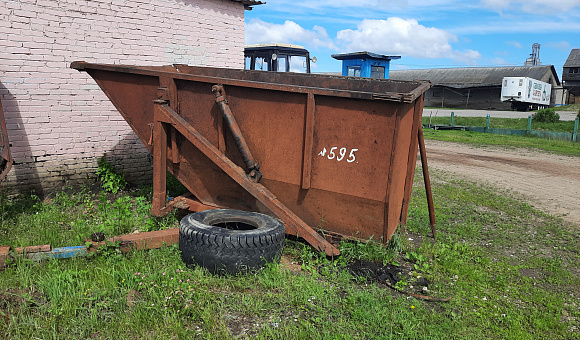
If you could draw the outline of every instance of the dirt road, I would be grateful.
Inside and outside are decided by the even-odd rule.
[[[438,169],[454,173],[466,179],[487,184],[503,189],[510,189],[522,195],[532,206],[580,226],[580,157],[570,157],[523,149],[490,147],[478,147],[455,143],[426,140],[426,146],[429,169]]]

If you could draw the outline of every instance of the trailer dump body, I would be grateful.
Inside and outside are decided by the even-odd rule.
[[[370,238],[388,240],[401,222],[405,224],[416,163],[424,93],[431,85],[427,82],[411,82],[306,74],[267,72],[184,66],[141,67],[74,62],[71,67],[86,72],[93,77],[154,157],[154,213],[162,213],[166,210],[164,174],[167,169],[194,195],[198,202],[188,200],[189,209],[196,210],[218,207],[260,212],[278,217],[285,223],[288,233],[297,234],[329,255],[339,253],[313,230],[323,230],[345,236],[366,239]]]

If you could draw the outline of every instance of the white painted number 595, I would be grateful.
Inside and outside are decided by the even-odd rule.
[[[324,157],[325,157],[330,160],[336,159],[339,162],[343,160],[347,154],[348,149],[345,147],[341,147],[339,150],[339,147],[331,147],[328,153],[329,154],[326,154],[327,150],[326,148],[322,148],[324,149],[317,155]],[[347,162],[350,163],[354,162],[356,160],[355,153],[355,152],[359,150],[353,148],[348,155]],[[334,151],[338,149],[338,154]]]
[[[344,147],[340,148],[339,153],[337,156],[333,151],[339,147],[332,147],[329,152],[328,159],[334,159],[336,155],[336,160],[339,161],[343,160],[346,154],[347,150],[348,149]],[[354,159],[354,155],[353,152],[359,149],[352,149],[350,155],[348,156],[352,156]]]

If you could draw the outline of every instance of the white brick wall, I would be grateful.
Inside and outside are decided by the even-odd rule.
[[[83,60],[88,62],[142,65],[163,65],[177,63],[204,66],[243,68],[244,10],[240,3],[226,0],[3,0],[0,3],[0,93],[15,165],[2,185],[17,189],[51,190],[94,174],[97,160],[105,151],[112,163],[125,170],[129,181],[141,181],[151,177],[151,161],[148,153],[121,116],[88,74],[68,68],[72,61]]]

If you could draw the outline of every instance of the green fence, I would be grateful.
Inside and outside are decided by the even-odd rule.
[[[455,126],[454,121],[455,115],[452,111],[449,125],[423,124],[423,127],[438,130],[460,130],[506,135],[510,135],[531,136],[541,138],[563,140],[575,142],[579,141],[577,137],[579,122],[579,118],[576,118],[573,133],[565,132],[560,132],[537,130],[532,130],[532,116],[528,116],[528,122],[526,130],[520,129],[510,129],[494,128],[490,127],[490,116],[488,113],[485,127],[467,126]]]

